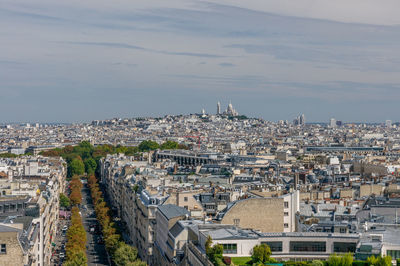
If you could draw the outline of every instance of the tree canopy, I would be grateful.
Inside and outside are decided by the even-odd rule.
[[[271,258],[270,257],[272,253],[270,248],[268,245],[264,244],[260,244],[253,247],[252,256],[251,255],[253,263],[265,263],[270,262]]]
[[[67,241],[66,248],[67,260],[64,265],[86,265],[86,256],[85,252],[86,248],[86,232],[83,226],[80,214],[79,215],[79,210],[77,207],[73,207],[71,213],[71,225],[68,229],[67,234]]]
[[[140,152],[146,152],[151,150],[155,150],[160,148],[160,146],[157,142],[149,140],[144,140],[146,141],[141,142],[138,147]]]
[[[353,262],[353,256],[351,253],[349,253],[345,254],[340,256],[335,254],[332,254],[329,258],[326,263],[327,266],[352,266]]]
[[[391,256],[386,256],[384,257],[380,256],[376,257],[374,256],[370,256],[367,260],[368,265],[375,266],[390,266],[392,265],[391,260],[392,260]]]
[[[61,193],[60,194],[60,206],[65,208],[69,208],[70,206],[70,200],[65,194]]]
[[[177,149],[179,148],[179,144],[177,142],[168,140],[168,141],[165,142],[159,147],[163,150],[173,149]]]
[[[95,160],[91,157],[84,160],[85,169],[86,173],[90,174],[95,173],[96,167],[97,169],[97,164]]]
[[[69,177],[71,177],[75,175],[83,175],[85,172],[85,166],[81,159],[79,158],[74,158],[76,159],[72,159],[71,163],[68,166],[68,173]]]
[[[211,236],[208,236],[208,237],[205,244],[206,254],[210,261],[215,265],[224,265],[223,260],[222,262],[223,254],[223,246],[219,244],[215,244],[214,246],[210,246],[212,245],[212,240]]]
[[[138,253],[137,249],[124,243],[122,243],[116,250],[114,254],[114,261],[115,265],[120,266],[124,266],[129,264],[130,263],[135,263],[133,262],[137,261],[137,253]]]

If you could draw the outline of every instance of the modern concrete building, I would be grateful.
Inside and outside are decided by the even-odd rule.
[[[208,236],[212,236],[213,244],[222,244],[224,249],[223,255],[233,257],[250,257],[253,247],[256,245],[264,243],[270,246],[272,253],[272,257],[279,261],[285,261],[289,260],[296,261],[327,260],[332,253],[340,253],[355,252],[359,236],[358,234],[343,234],[321,233],[260,233],[259,231],[242,229],[235,227],[229,227],[223,226],[219,227],[215,226],[214,228],[203,228],[199,227],[199,240],[200,246],[204,248],[205,242]]]
[[[378,224],[371,224],[367,226],[367,232],[363,233],[357,247],[357,251],[355,255],[356,259],[364,260],[370,256],[374,255],[375,256],[391,256],[393,262],[400,258],[400,225],[397,224],[382,226]]]

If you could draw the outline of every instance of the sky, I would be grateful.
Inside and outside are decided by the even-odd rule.
[[[307,121],[328,121],[331,117],[348,122],[382,122],[387,119],[398,121],[398,101],[400,97],[400,15],[400,0],[221,0],[217,1],[165,0],[138,1],[134,0],[71,0],[65,1],[43,0],[30,1],[14,0],[0,0],[0,123],[13,122],[86,122],[117,117],[160,116],[171,114],[199,113],[203,108],[209,113],[216,113],[216,103],[220,101],[223,109],[231,101],[239,113],[272,121],[289,120],[304,112]]]

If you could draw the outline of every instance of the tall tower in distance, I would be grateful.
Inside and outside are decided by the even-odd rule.
[[[217,115],[221,115],[221,106],[219,101],[218,100],[217,107]]]
[[[336,128],[337,124],[336,123],[336,119],[335,118],[331,118],[330,120],[330,124],[329,122],[331,128]]]
[[[296,126],[304,126],[306,122],[306,119],[304,114],[302,114],[298,116],[293,120],[293,124]]]
[[[306,119],[304,114],[301,114],[299,118],[300,121],[299,122],[300,125],[304,126],[306,122]]]

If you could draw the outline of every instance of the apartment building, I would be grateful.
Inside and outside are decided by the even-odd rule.
[[[147,190],[143,190],[140,194],[137,194],[136,199],[136,206],[133,207],[136,211],[136,217],[137,221],[136,225],[137,237],[137,243],[138,253],[143,261],[146,261],[149,265],[153,265],[154,261],[153,253],[155,237],[156,233],[156,215],[158,206],[163,204],[168,196],[160,194],[153,194]]]
[[[65,163],[61,158],[23,157],[7,161],[8,173],[12,174],[10,185],[4,183],[0,183],[0,187],[9,189],[12,193],[0,196],[0,219],[4,225],[10,225],[22,223],[23,227],[21,231],[19,240],[23,249],[23,259],[25,264],[37,266],[50,265],[53,251],[52,243],[58,230],[57,223],[59,216],[59,196],[65,187],[65,178],[66,174]],[[26,170],[33,166],[34,170]]]
[[[174,249],[168,241],[168,234],[171,228],[180,220],[188,219],[190,214],[189,211],[182,207],[177,206],[172,204],[163,204],[165,205],[158,206],[156,216],[156,238],[154,244],[154,265],[165,265],[169,264],[173,262],[173,252],[170,251]]]
[[[244,228],[250,228],[255,230],[259,230],[263,232],[296,232],[296,213],[300,210],[299,195],[299,191],[278,197],[262,198],[264,197],[250,198],[233,202],[222,212],[219,214],[218,219],[221,224],[226,224],[233,225]]]
[[[13,265],[21,266],[25,265],[26,261],[25,260],[25,253],[20,241],[20,237],[23,231],[22,224],[8,225],[10,224],[0,224],[0,265],[9,266],[15,266]]]

